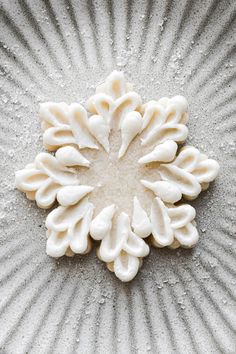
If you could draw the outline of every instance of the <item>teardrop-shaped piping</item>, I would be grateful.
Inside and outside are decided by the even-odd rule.
[[[46,102],[40,104],[39,113],[39,117],[41,121],[42,122],[46,121],[48,124],[54,127],[58,127],[66,125],[69,125],[68,118],[68,106],[66,103],[62,102],[57,103],[53,102]]]
[[[106,81],[107,87],[107,91],[111,96],[115,100],[124,95],[126,91],[126,87],[124,73],[119,71],[114,70],[110,75],[109,75]]]
[[[177,207],[169,208],[168,209],[168,214],[171,220],[171,224],[172,228],[177,229],[183,227],[194,219],[196,215],[196,211],[195,210],[192,206],[185,204]]]
[[[178,142],[182,142],[186,140],[188,133],[188,129],[185,125],[179,124],[164,124],[164,125],[160,127],[156,127],[148,133],[145,137],[141,139],[141,144],[142,146],[146,146],[159,143],[162,143],[168,140],[172,140]]]
[[[90,112],[94,115],[99,115],[103,117],[108,124],[110,124],[111,117],[111,113],[114,107],[114,100],[108,95],[103,93],[99,93],[93,96],[87,101],[86,106],[89,112]]]
[[[67,206],[74,205],[80,201],[84,196],[91,192],[91,191],[95,188],[90,186],[84,185],[79,185],[77,186],[67,186],[63,187],[58,191],[57,195],[57,199],[60,205],[63,206]]]
[[[157,242],[163,246],[167,246],[169,245],[173,242],[174,238],[173,231],[171,227],[171,221],[166,209],[166,208],[163,202],[157,197],[153,201],[151,209],[152,234],[154,238]]]
[[[106,235],[110,234],[110,233],[112,226],[112,220],[114,216],[116,209],[115,205],[113,204],[105,208],[95,217],[91,223],[90,228],[90,233],[92,238],[96,240],[102,240]]]
[[[178,186],[184,196],[188,197],[197,197],[201,191],[201,187],[196,178],[191,174],[184,170],[183,170],[172,164],[168,164],[164,165],[162,164],[159,168],[159,170],[158,170],[160,174],[162,179],[168,181],[172,182]]]
[[[197,230],[195,226],[192,225],[192,223],[188,223],[187,225],[181,228],[175,230],[174,233],[175,238],[179,241],[182,246],[189,247],[193,247],[197,242],[199,238],[199,235]]]
[[[74,147],[70,146],[66,146],[57,150],[56,155],[55,155],[58,161],[62,166],[66,166],[70,167],[75,166],[81,166],[88,167],[90,166],[90,162]]]
[[[186,98],[183,96],[173,96],[169,101],[168,105],[166,109],[166,113],[167,119],[166,117],[166,122],[171,123],[177,123],[186,124],[188,120],[188,116],[187,114],[188,108],[188,104]]]
[[[82,219],[77,222],[76,224],[69,228],[68,233],[68,234],[70,238],[70,247],[73,252],[81,254],[85,253],[88,247],[88,241],[90,224],[92,219],[94,207],[93,204],[89,203],[87,210],[85,214]]]
[[[35,163],[36,167],[50,177],[51,177],[52,180],[61,185],[70,185],[77,184],[78,180],[77,181],[77,176],[74,171],[65,167],[64,167],[60,164],[59,163],[55,157],[47,153],[41,153],[37,155],[35,159]]]
[[[65,206],[60,206],[55,209],[49,213],[46,219],[46,225],[47,229],[52,230],[59,232],[67,230],[71,225],[73,225],[79,221],[85,214],[88,208],[89,204],[87,198],[84,198],[81,202],[72,206],[64,207]]]
[[[50,256],[56,258],[63,256],[66,252],[66,251],[69,246],[69,239],[68,232],[66,231],[59,232],[52,230],[48,233],[48,238],[46,246],[46,253]]]
[[[143,257],[147,256],[149,252],[149,248],[145,241],[134,233],[133,233],[130,228],[128,237],[125,243],[124,242],[123,250],[129,254],[136,257]]]
[[[26,168],[15,172],[15,187],[24,192],[27,191],[35,191],[39,189],[42,184],[43,183],[48,179],[48,175],[47,175],[41,171],[37,170],[34,166],[34,168]]]
[[[172,141],[173,140],[169,140],[157,146],[156,146],[153,151],[145,155],[141,158],[138,161],[139,164],[145,164],[153,162],[171,162],[175,158],[178,146],[177,146],[176,142]]]
[[[199,183],[207,183],[212,181],[215,179],[219,172],[219,166],[218,162],[212,159],[206,159],[206,160],[199,162],[197,166],[192,172],[193,175],[195,176]]]
[[[140,263],[138,258],[128,254],[127,253],[123,251],[115,260],[113,266],[114,272],[119,279],[124,282],[126,282],[130,281],[137,275],[139,268]]]
[[[97,145],[95,144],[91,135],[88,128],[88,119],[86,110],[80,105],[78,104],[72,104],[70,107],[69,116],[69,120],[71,128],[72,131],[76,141],[80,148],[85,148],[98,149]]]
[[[46,149],[50,151],[52,151],[56,150],[60,147],[66,145],[73,144],[77,144],[77,143],[73,134],[70,127],[65,125],[64,126],[54,127],[52,127],[48,129],[44,132],[43,139],[43,144]]]
[[[117,258],[121,251],[128,237],[129,233],[129,218],[127,214],[123,212],[118,216],[117,221],[117,226],[116,231],[112,229],[110,234],[108,234],[102,239],[99,252],[100,254],[101,259],[106,262],[110,262],[115,260]]]
[[[150,235],[152,231],[152,229],[151,224],[148,216],[146,212],[142,207],[137,197],[134,197],[133,206],[132,226],[133,229],[136,234],[141,237],[144,238]]]
[[[165,111],[162,106],[158,104],[159,103],[155,101],[151,101],[146,104],[145,111],[143,117],[142,131],[146,131],[144,137],[146,137],[149,132],[155,128],[160,127],[165,121]]]
[[[186,170],[186,171],[191,173],[197,166],[199,162],[200,157],[200,153],[199,150],[193,147],[188,146],[181,149],[178,155],[173,163],[173,165],[177,166],[182,169]]]
[[[140,113],[138,112],[130,112],[124,117],[122,122],[121,125],[121,138],[122,144],[119,151],[118,156],[119,159],[124,156],[130,144],[137,134],[139,134],[141,130],[142,122],[142,118]]]
[[[109,141],[110,127],[106,120],[101,116],[99,115],[94,115],[89,118],[88,125],[90,132],[97,140],[103,147],[108,154],[110,149],[109,145]]]
[[[180,200],[182,196],[182,194],[180,188],[174,183],[172,183],[168,181],[161,181],[151,182],[144,180],[139,181],[147,188],[151,190],[155,193],[155,195],[162,199],[165,202],[170,203],[174,203]]]
[[[136,110],[140,107],[141,103],[141,98],[137,93],[133,92],[129,92],[124,95],[115,101],[115,104],[112,113],[112,126],[115,128],[121,128],[121,124],[124,117],[128,112],[131,112]]]
[[[46,209],[51,207],[55,201],[57,193],[61,187],[59,184],[55,184],[52,180],[51,178],[48,178],[41,186],[37,191],[35,195],[35,199],[37,203],[37,204],[40,208],[44,208]]]

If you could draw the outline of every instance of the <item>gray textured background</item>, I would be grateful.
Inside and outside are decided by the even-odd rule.
[[[0,198],[0,353],[12,354],[31,353],[149,353],[236,353],[235,331],[236,327],[235,291],[236,279],[235,241],[236,197],[236,65],[236,1],[94,1],[7,1],[0,1],[0,165],[1,186]],[[192,204],[196,207],[200,241],[195,250],[152,250],[135,280],[129,284],[123,284],[99,262],[93,252],[88,256],[56,261],[46,256],[44,222],[47,212],[40,210],[22,194],[14,189],[14,171],[28,164],[42,148],[42,136],[37,115],[39,102],[51,100],[71,102],[82,101],[94,92],[94,87],[103,80],[114,68],[123,70],[138,92],[147,100],[178,94],[186,95],[190,105],[189,142],[219,161],[222,170],[215,183]]]

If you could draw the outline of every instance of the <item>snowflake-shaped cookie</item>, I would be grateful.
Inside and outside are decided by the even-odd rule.
[[[105,83],[97,87],[95,95],[88,100],[85,108],[77,103],[70,104],[49,102],[41,104],[40,111],[44,147],[55,154],[42,152],[36,156],[35,161],[16,173],[16,187],[26,193],[27,198],[34,200],[40,208],[50,208],[57,202],[57,206],[46,217],[47,238],[46,253],[53,257],[69,256],[88,253],[92,246],[92,239],[98,244],[97,255],[117,277],[123,281],[129,281],[135,277],[142,263],[143,258],[149,254],[148,238],[154,247],[193,247],[198,241],[198,234],[195,221],[195,208],[180,201],[197,197],[201,191],[207,189],[210,182],[214,180],[219,170],[219,165],[215,160],[209,159],[196,148],[187,145],[178,151],[178,143],[183,143],[187,137],[188,106],[185,98],[181,96],[143,103],[141,98],[125,80],[122,72],[113,71]],[[132,208],[129,203],[132,197]],[[107,204],[107,199],[113,202]]]

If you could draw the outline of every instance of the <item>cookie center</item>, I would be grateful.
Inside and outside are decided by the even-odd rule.
[[[108,205],[115,204],[119,210],[127,213],[131,218],[133,207],[133,199],[136,195],[144,208],[149,211],[152,199],[154,195],[151,191],[147,190],[140,182],[141,179],[146,179],[154,181],[159,179],[158,169],[153,164],[145,165],[139,165],[138,161],[146,152],[141,146],[140,137],[136,137],[130,145],[125,155],[121,159],[117,159],[121,141],[119,132],[112,132],[110,136],[110,150],[109,154],[105,152],[102,147],[98,150],[84,150],[83,154],[91,163],[90,168],[79,168],[79,178],[80,184],[90,185],[96,188],[90,195],[90,199],[94,205],[96,214]]]

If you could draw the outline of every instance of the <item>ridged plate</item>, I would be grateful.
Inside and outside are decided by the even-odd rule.
[[[0,124],[1,178],[0,201],[0,352],[8,354],[35,353],[168,353],[236,353],[236,311],[235,307],[236,263],[235,235],[236,203],[236,110],[235,106],[236,88],[236,54],[235,50],[236,26],[236,4],[234,0],[178,1],[167,0],[151,1],[61,1],[56,0],[14,1],[1,1],[0,16],[1,21],[0,40]],[[85,257],[65,258],[55,261],[45,255],[45,211],[40,210],[22,194],[14,189],[14,171],[28,164],[42,148],[40,125],[37,116],[39,102],[50,100],[72,102],[76,100],[81,102],[94,92],[94,86],[101,82],[115,68],[124,70],[126,75],[146,100],[183,93],[190,102],[189,142],[218,160],[222,168],[217,181],[193,203],[197,210],[197,220],[200,233],[200,242],[194,250],[153,250],[133,283],[123,284],[98,261],[94,252]]]

